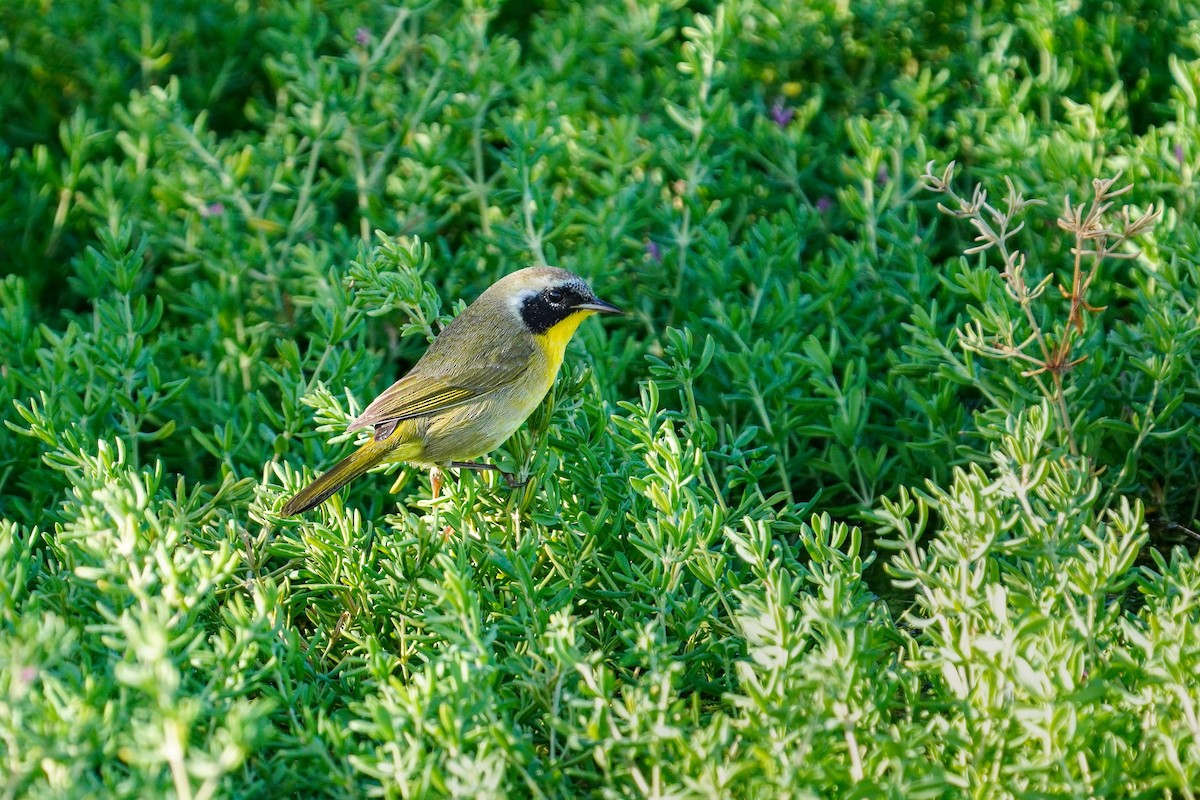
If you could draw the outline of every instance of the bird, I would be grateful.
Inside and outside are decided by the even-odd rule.
[[[440,332],[411,370],[378,396],[350,424],[347,430],[372,429],[372,438],[292,497],[282,508],[281,515],[289,518],[320,505],[347,483],[381,463],[402,462],[433,470],[433,496],[439,493],[441,467],[499,471],[511,488],[522,485],[494,465],[475,461],[507,441],[538,406],[553,385],[562,363],[565,349],[581,322],[594,314],[619,315],[625,312],[598,297],[580,276],[554,266],[534,266],[514,271],[495,282]]]

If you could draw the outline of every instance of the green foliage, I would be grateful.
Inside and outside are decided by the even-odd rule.
[[[1200,702],[1200,574],[1197,570],[1200,244],[1200,5],[726,2],[210,3],[7,3],[0,10],[0,236],[9,273],[0,280],[0,652],[0,791],[4,796],[223,797],[1192,797],[1200,780],[1195,709]],[[629,315],[582,325],[552,396],[491,460],[531,481],[515,491],[488,473],[451,476],[436,499],[423,472],[389,465],[296,521],[278,517],[284,499],[351,448],[346,422],[412,363],[452,316],[505,271],[544,261],[574,269]]]

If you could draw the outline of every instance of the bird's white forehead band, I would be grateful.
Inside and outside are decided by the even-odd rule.
[[[511,296],[508,302],[513,315],[519,318],[521,314],[522,307],[527,300],[538,295],[541,290],[533,289],[524,289]]]

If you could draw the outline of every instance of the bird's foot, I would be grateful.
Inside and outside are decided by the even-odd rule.
[[[526,486],[529,482],[529,477],[522,479],[517,479],[515,475],[500,470],[500,473],[510,489],[517,489]]]
[[[515,489],[525,486],[529,481],[529,477],[519,481],[514,474],[504,471],[492,464],[477,462],[463,462],[453,461],[448,464],[449,467],[462,469],[470,469],[480,471],[498,471],[510,489]]]

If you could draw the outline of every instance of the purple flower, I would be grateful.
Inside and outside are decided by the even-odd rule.
[[[821,196],[816,202],[815,206],[817,211],[823,214],[830,210],[833,204],[832,199],[827,196]]]
[[[355,33],[355,42],[360,46],[364,47],[370,43],[371,37],[369,29],[365,27],[358,27]]]
[[[1174,148],[1174,155],[1179,165],[1183,167],[1185,159],[1184,150],[1182,144],[1176,144]]]
[[[660,245],[652,240],[648,240],[645,245],[645,253],[656,263],[662,263],[662,251]]]
[[[223,204],[219,202],[213,202],[203,206],[200,210],[201,217],[210,217],[223,215],[225,211],[225,208]]]
[[[875,180],[877,184],[881,186],[887,183],[889,179],[889,173],[886,165],[881,164],[878,168]]]
[[[793,118],[795,114],[794,110],[785,106],[782,98],[776,100],[771,109],[770,114],[774,122],[781,128],[786,128]]]

